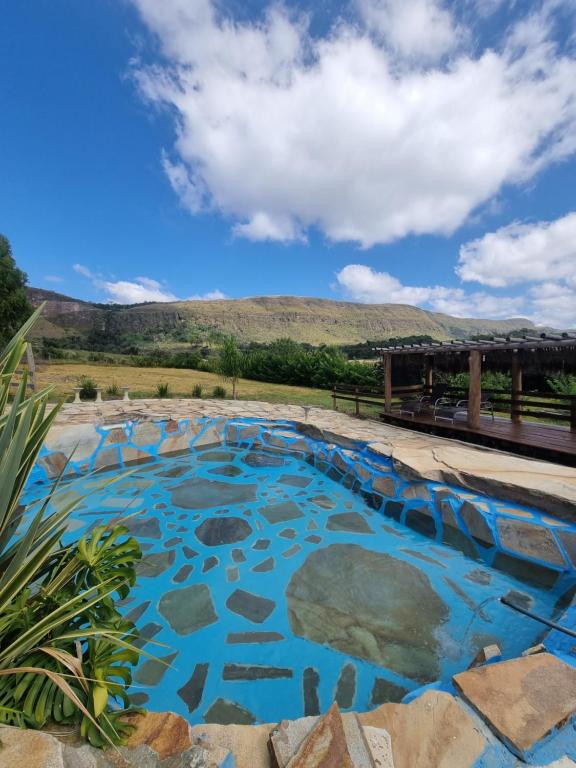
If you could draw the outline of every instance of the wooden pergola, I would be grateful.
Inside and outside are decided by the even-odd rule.
[[[523,370],[527,366],[550,370],[576,371],[576,333],[544,334],[517,337],[499,337],[477,340],[462,340],[382,347],[376,349],[382,356],[384,376],[383,384],[384,396],[384,414],[392,414],[393,384],[393,361],[399,357],[410,358],[424,363],[424,386],[429,392],[433,387],[435,363],[441,358],[458,356],[460,370],[464,359],[469,373],[469,383],[467,401],[467,425],[470,430],[480,430],[482,393],[481,378],[483,366],[495,361],[499,369],[507,369],[511,372],[512,385],[510,395],[510,406],[511,422],[516,425],[522,420]],[[576,432],[576,397],[570,403],[570,429]],[[549,393],[537,393],[537,397],[550,397]]]

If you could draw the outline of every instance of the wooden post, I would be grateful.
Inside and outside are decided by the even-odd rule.
[[[336,385],[335,387],[334,385],[332,394],[333,404],[333,410],[335,411],[339,410],[337,409],[336,390]]]
[[[433,380],[434,360],[433,356],[426,356],[425,361],[425,394],[430,395],[432,390],[433,384]]]
[[[519,423],[523,420],[519,413],[514,414],[514,411],[519,410],[522,402],[522,370],[519,358],[518,350],[514,350],[512,354],[511,379],[512,379],[511,390],[512,388],[511,397],[511,419],[512,423]]]
[[[355,387],[355,415],[358,417],[360,415],[360,411],[359,394],[358,387]]]
[[[570,430],[576,432],[576,399],[572,399],[570,402]]]
[[[36,369],[32,345],[28,342],[26,346],[26,354],[27,364],[29,376],[28,381],[32,392],[36,392],[37,388],[36,373]]]
[[[384,405],[385,413],[390,413],[392,409],[392,356],[390,353],[386,353],[383,357],[384,377]]]
[[[479,429],[480,425],[481,389],[481,369],[482,359],[481,352],[477,350],[472,350],[469,354],[469,380],[468,403],[468,426],[472,429]]]

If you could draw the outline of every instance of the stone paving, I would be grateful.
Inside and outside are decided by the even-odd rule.
[[[342,439],[369,443],[371,451],[391,458],[397,471],[409,478],[449,483],[514,502],[533,506],[546,512],[572,520],[576,520],[576,469],[518,457],[501,452],[472,446],[453,440],[426,435],[371,420],[359,420],[337,412],[325,409],[247,401],[230,401],[185,399],[149,400],[107,401],[100,404],[85,403],[64,405],[56,420],[53,433],[63,426],[78,425],[131,417],[178,419],[188,417],[235,417],[293,421],[303,426],[313,436],[342,444]],[[82,447],[80,443],[76,458],[82,458]],[[176,436],[174,450],[178,447]],[[156,426],[150,423],[150,431]]]

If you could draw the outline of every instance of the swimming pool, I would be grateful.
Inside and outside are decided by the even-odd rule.
[[[131,476],[99,491],[100,477],[80,476],[69,485],[68,493],[94,492],[75,512],[68,535],[75,537],[103,521],[124,521],[144,549],[137,583],[123,609],[144,636],[167,647],[146,646],[171,666],[144,659],[135,673],[132,700],[153,710],[173,710],[195,722],[269,722],[325,711],[335,698],[343,709],[366,710],[385,701],[397,701],[413,689],[463,670],[481,647],[497,642],[506,658],[517,655],[539,638],[542,626],[500,604],[496,598],[513,592],[513,600],[546,617],[554,615],[558,600],[574,582],[574,574],[560,548],[562,564],[550,553],[546,565],[528,552],[529,565],[506,549],[506,519],[521,527],[537,512],[432,483],[415,483],[399,477],[384,459],[368,455],[360,446],[334,446],[303,438],[290,424],[226,423],[215,438],[197,442],[215,425],[163,424],[120,425],[99,429],[101,440],[89,456],[80,454],[74,467],[79,472],[97,467],[103,451],[116,450],[118,456],[142,462]],[[545,517],[538,524],[559,545],[555,527],[569,527]],[[25,500],[44,494],[43,477],[36,475]],[[499,520],[482,525],[469,509],[484,509],[486,522],[493,513]],[[122,452],[127,445],[136,445],[144,457]],[[464,527],[443,525],[452,513]],[[170,447],[169,456],[156,449],[170,439]],[[516,577],[491,565],[508,566]]]

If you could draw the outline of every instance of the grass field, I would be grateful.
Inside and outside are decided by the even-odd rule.
[[[211,397],[214,386],[222,385],[226,388],[228,397],[231,397],[231,385],[214,374],[192,370],[163,368],[144,368],[115,365],[100,365],[93,363],[56,362],[41,366],[38,376],[40,386],[55,385],[55,393],[57,397],[65,396],[69,400],[73,399],[73,390],[82,376],[91,377],[103,390],[103,398],[106,399],[105,388],[114,383],[119,387],[126,386],[130,387],[130,397],[154,397],[158,383],[168,383],[171,396],[190,397],[193,386],[198,384],[203,387],[203,397]],[[329,391],[310,388],[244,380],[239,380],[237,391],[238,399],[268,401],[266,402],[332,407],[332,399]]]

